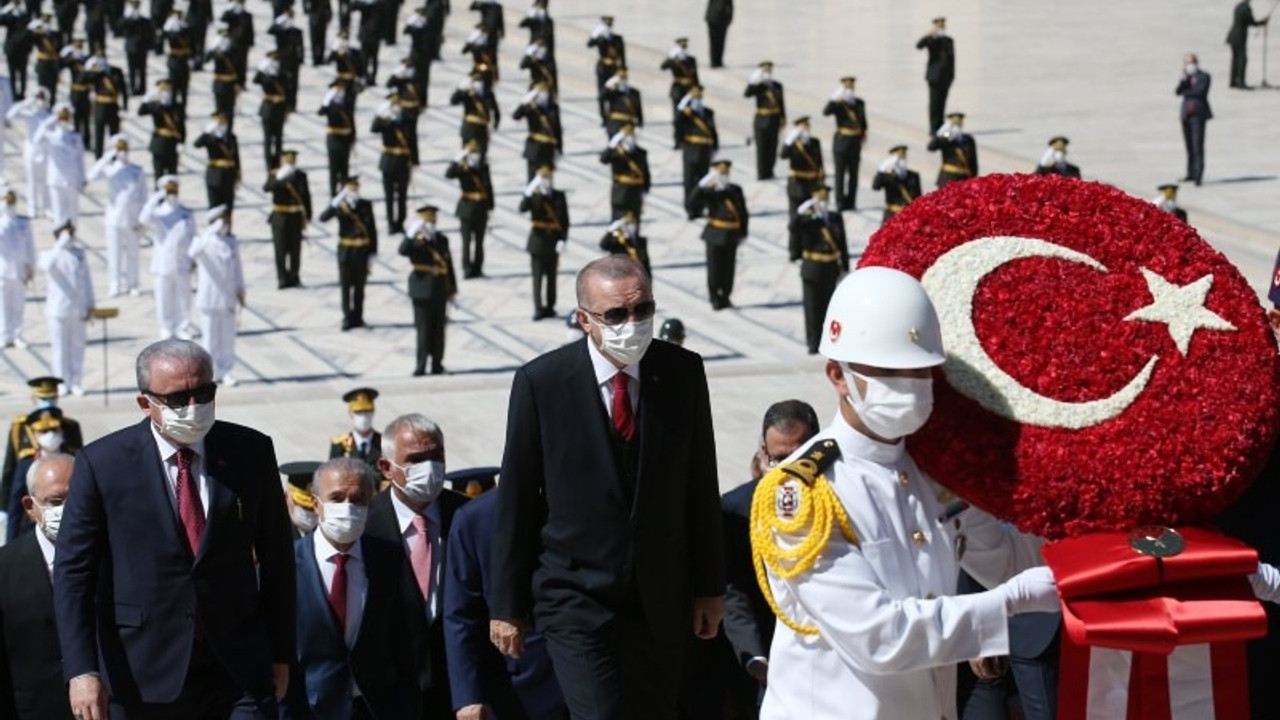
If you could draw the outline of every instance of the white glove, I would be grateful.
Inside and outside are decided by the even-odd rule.
[[[1061,612],[1061,605],[1052,571],[1046,566],[1038,566],[1021,572],[993,590],[1003,594],[1009,615],[1033,612]]]
[[[276,175],[277,180],[283,181],[292,176],[296,171],[296,167],[292,165],[285,165],[278,168]]]
[[[346,191],[344,190],[338,192],[332,199],[330,203],[330,207],[337,209],[342,204],[345,199],[346,195]]]
[[[895,171],[897,165],[898,157],[895,155],[890,155],[882,161],[878,167],[878,171],[882,173],[889,173]]]
[[[1259,600],[1275,603],[1280,603],[1280,570],[1269,564],[1259,562],[1257,571],[1249,577],[1255,596]]]
[[[563,253],[567,243],[565,240],[561,240],[556,243],[555,249],[557,254]]]

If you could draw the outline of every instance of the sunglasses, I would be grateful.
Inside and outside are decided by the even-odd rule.
[[[601,313],[594,312],[585,308],[580,309],[607,325],[614,326],[622,324],[633,318],[636,322],[651,319],[656,313],[656,303],[649,299],[630,308],[620,307],[612,308]]]
[[[162,405],[175,409],[183,408],[191,404],[205,404],[213,401],[216,395],[217,387],[216,383],[211,382],[189,390],[179,391],[167,394],[158,394],[150,392],[144,393]]]

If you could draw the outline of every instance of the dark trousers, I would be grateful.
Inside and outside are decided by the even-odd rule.
[[[695,208],[691,200],[692,194],[700,179],[706,175],[709,170],[714,149],[710,144],[686,144],[683,151],[683,178],[684,202],[688,219],[692,220],[702,215]]]
[[[177,140],[165,138],[162,145],[159,149],[153,144],[151,148],[154,178],[157,180],[165,174],[178,174],[178,163]]]
[[[1058,684],[1058,666],[1056,660],[1059,650],[1059,639],[1055,639],[1038,658],[1025,658],[1014,655],[1010,657],[1010,671],[1019,696],[1026,720],[1052,720],[1056,717]]]
[[[296,111],[297,98],[299,83],[299,74],[300,70],[299,66],[288,64],[282,64],[280,74],[285,93],[287,107],[291,112]]]
[[[233,45],[231,50],[232,62],[237,74],[237,85],[243,89],[247,80],[247,72],[248,56],[250,49],[248,46],[240,47]]]
[[[952,80],[929,82],[929,112],[930,134],[935,133],[944,123],[946,102]]]
[[[713,308],[717,310],[731,306],[730,297],[733,287],[736,270],[736,252],[738,241],[734,240],[721,245],[706,244],[707,277],[709,298]]]
[[[121,703],[113,695],[109,708],[110,720],[167,720],[174,718],[197,720],[274,720],[277,716],[277,705],[269,686],[250,691],[239,688],[218,661],[204,641],[196,641],[194,645],[186,679],[178,699],[171,703]]]
[[[57,98],[56,91],[59,73],[57,64],[53,62],[43,61],[37,60],[35,66],[36,80],[38,85],[45,88],[48,92],[51,103],[57,103]]]
[[[223,173],[225,177],[214,179],[206,175],[206,184],[208,203],[210,208],[225,204],[230,208],[234,206],[235,186],[235,179],[233,173]]]
[[[126,57],[130,93],[140,98],[148,92],[146,66],[147,56],[145,50],[140,52],[128,53]]]
[[[1182,119],[1182,129],[1187,156],[1187,178],[1199,184],[1202,179],[1204,168],[1204,151],[1206,119],[1191,117]]]
[[[174,101],[183,108],[185,113],[190,77],[190,69],[187,57],[177,57],[170,55],[167,60],[168,68],[168,77],[171,82]],[[230,106],[227,112],[231,113],[234,109],[234,95],[232,95]],[[218,99],[218,94],[215,89],[215,103]],[[224,107],[218,106],[219,111]]]
[[[616,220],[621,218],[626,212],[631,211],[639,218],[643,210],[644,193],[643,186],[637,185],[623,185],[615,182],[611,192],[611,219]]]
[[[27,82],[27,68],[29,56],[22,56],[15,54],[7,55],[9,74],[14,101],[24,100]]]
[[[464,121],[460,129],[460,137],[462,144],[473,140],[480,144],[479,150],[482,157],[487,157],[490,137],[488,126]]]
[[[594,631],[548,628],[544,632],[555,673],[573,720],[675,720],[680,670],[680,651],[664,652],[656,646],[639,609],[617,616]]]
[[[414,298],[413,303],[414,320],[416,331],[416,359],[415,372],[426,372],[428,356],[430,358],[433,373],[438,373],[444,369],[442,364],[445,345],[446,299],[442,296],[438,298]]]
[[[277,229],[273,228],[273,241],[278,283],[279,288],[295,287],[299,285],[300,255],[302,241],[301,232],[293,228],[285,228]]]
[[[363,325],[363,311],[365,288],[368,271],[368,263],[365,257],[357,256],[356,258],[339,263],[339,277],[343,318],[344,327]]]
[[[321,66],[324,62],[324,54],[327,42],[327,28],[330,19],[328,15],[317,13],[312,13],[309,18],[309,25],[311,42],[310,46],[313,66]]]
[[[406,167],[402,172],[383,172],[382,176],[389,230],[391,234],[402,232],[407,210],[407,197],[410,172]]]
[[[484,259],[484,240],[488,219],[488,209],[482,205],[478,204],[468,212],[462,213],[459,217],[461,228],[463,259],[464,277],[472,278],[481,276]]]
[[[376,79],[378,67],[378,54],[379,42],[375,41],[361,44],[361,52],[365,61],[365,81],[370,86],[376,86],[377,82]]]
[[[556,149],[554,144],[530,140],[526,142],[525,156],[527,160],[527,174],[526,181],[532,180],[538,168],[547,165],[555,168],[555,155]]]
[[[553,311],[556,301],[556,288],[558,261],[558,253],[544,254],[531,254],[531,269],[533,289],[533,297],[535,313],[540,314],[546,311]],[[544,284],[545,286],[545,300],[544,297]]]
[[[710,67],[717,68],[723,67],[723,57],[725,44],[729,23],[712,22],[708,22],[708,27],[710,46]]]
[[[781,115],[756,115],[753,122],[754,142],[756,146],[757,176],[760,180],[770,179],[774,178],[774,168],[778,155],[778,141],[781,123]]]
[[[350,157],[352,146],[351,136],[328,135],[326,140],[329,168],[329,191],[330,197],[336,195],[337,190],[349,176]]]
[[[856,200],[862,145],[860,137],[844,138],[843,144],[838,136],[833,144],[835,173],[834,183],[837,208],[841,210],[856,210]]]
[[[805,335],[808,350],[811,354],[817,352],[822,335],[822,328],[829,303],[839,277],[839,266],[829,262],[830,270],[823,268],[807,273],[810,277],[802,278]]]
[[[278,117],[262,117],[264,159],[268,170],[276,168],[279,164],[283,143],[284,116]]]
[[[73,92],[70,96],[70,103],[73,109],[73,129],[80,134],[83,142],[88,143],[92,137],[91,132],[91,108],[87,92]]]
[[[1231,60],[1230,87],[1245,87],[1245,82],[1247,59],[1247,43],[1231,44]]]
[[[94,119],[93,150],[95,157],[101,157],[103,152],[105,139],[119,132],[120,128],[119,106],[111,105],[106,107],[100,106],[93,113]]]

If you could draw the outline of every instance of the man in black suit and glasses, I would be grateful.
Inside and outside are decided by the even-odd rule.
[[[626,256],[609,256],[585,265],[577,278],[578,322],[588,337],[538,357],[517,371],[512,386],[492,554],[491,639],[505,655],[520,656],[524,631],[532,622],[543,634],[573,720],[675,719],[682,653],[690,632],[704,639],[715,636],[724,610],[723,539],[710,405],[701,357],[664,341],[651,342],[655,309],[650,281],[640,264]]]

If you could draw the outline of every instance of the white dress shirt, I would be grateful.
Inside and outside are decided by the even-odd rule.
[[[344,639],[348,648],[353,647],[358,635],[367,593],[367,576],[363,559],[361,542],[357,540],[346,552],[348,556],[345,567],[347,576],[347,587],[346,618],[344,633]],[[337,567],[335,559],[340,552],[330,542],[321,529],[317,528],[312,534],[316,561],[321,574],[327,604]]]
[[[178,464],[177,456],[179,448],[162,435],[153,422],[150,426],[168,480],[166,487],[175,514],[180,517],[177,496]],[[205,517],[208,519],[210,508],[210,483],[205,471],[205,448],[203,440],[190,447],[194,454],[190,470],[192,478],[196,484]]]
[[[440,586],[442,575],[443,555],[441,531],[441,518],[438,502],[433,502],[423,511],[426,518],[431,551],[431,571],[430,596],[425,604],[428,625],[432,625],[441,612],[441,599]],[[391,490],[390,495],[400,531],[407,562],[410,552],[411,542],[415,541],[417,531],[412,522],[416,513],[400,499],[395,491]]]
[[[639,363],[628,365],[620,370],[610,362],[596,346],[589,336],[586,343],[594,371],[599,391],[607,413],[612,420],[612,415],[614,388],[614,376],[619,372],[625,372],[631,379],[628,385],[628,392],[634,417],[638,411],[638,406],[640,395],[640,386]]]
[[[38,544],[42,554],[45,565],[51,576],[55,552],[55,546],[53,542],[49,540],[41,528],[37,526],[34,530]]]

